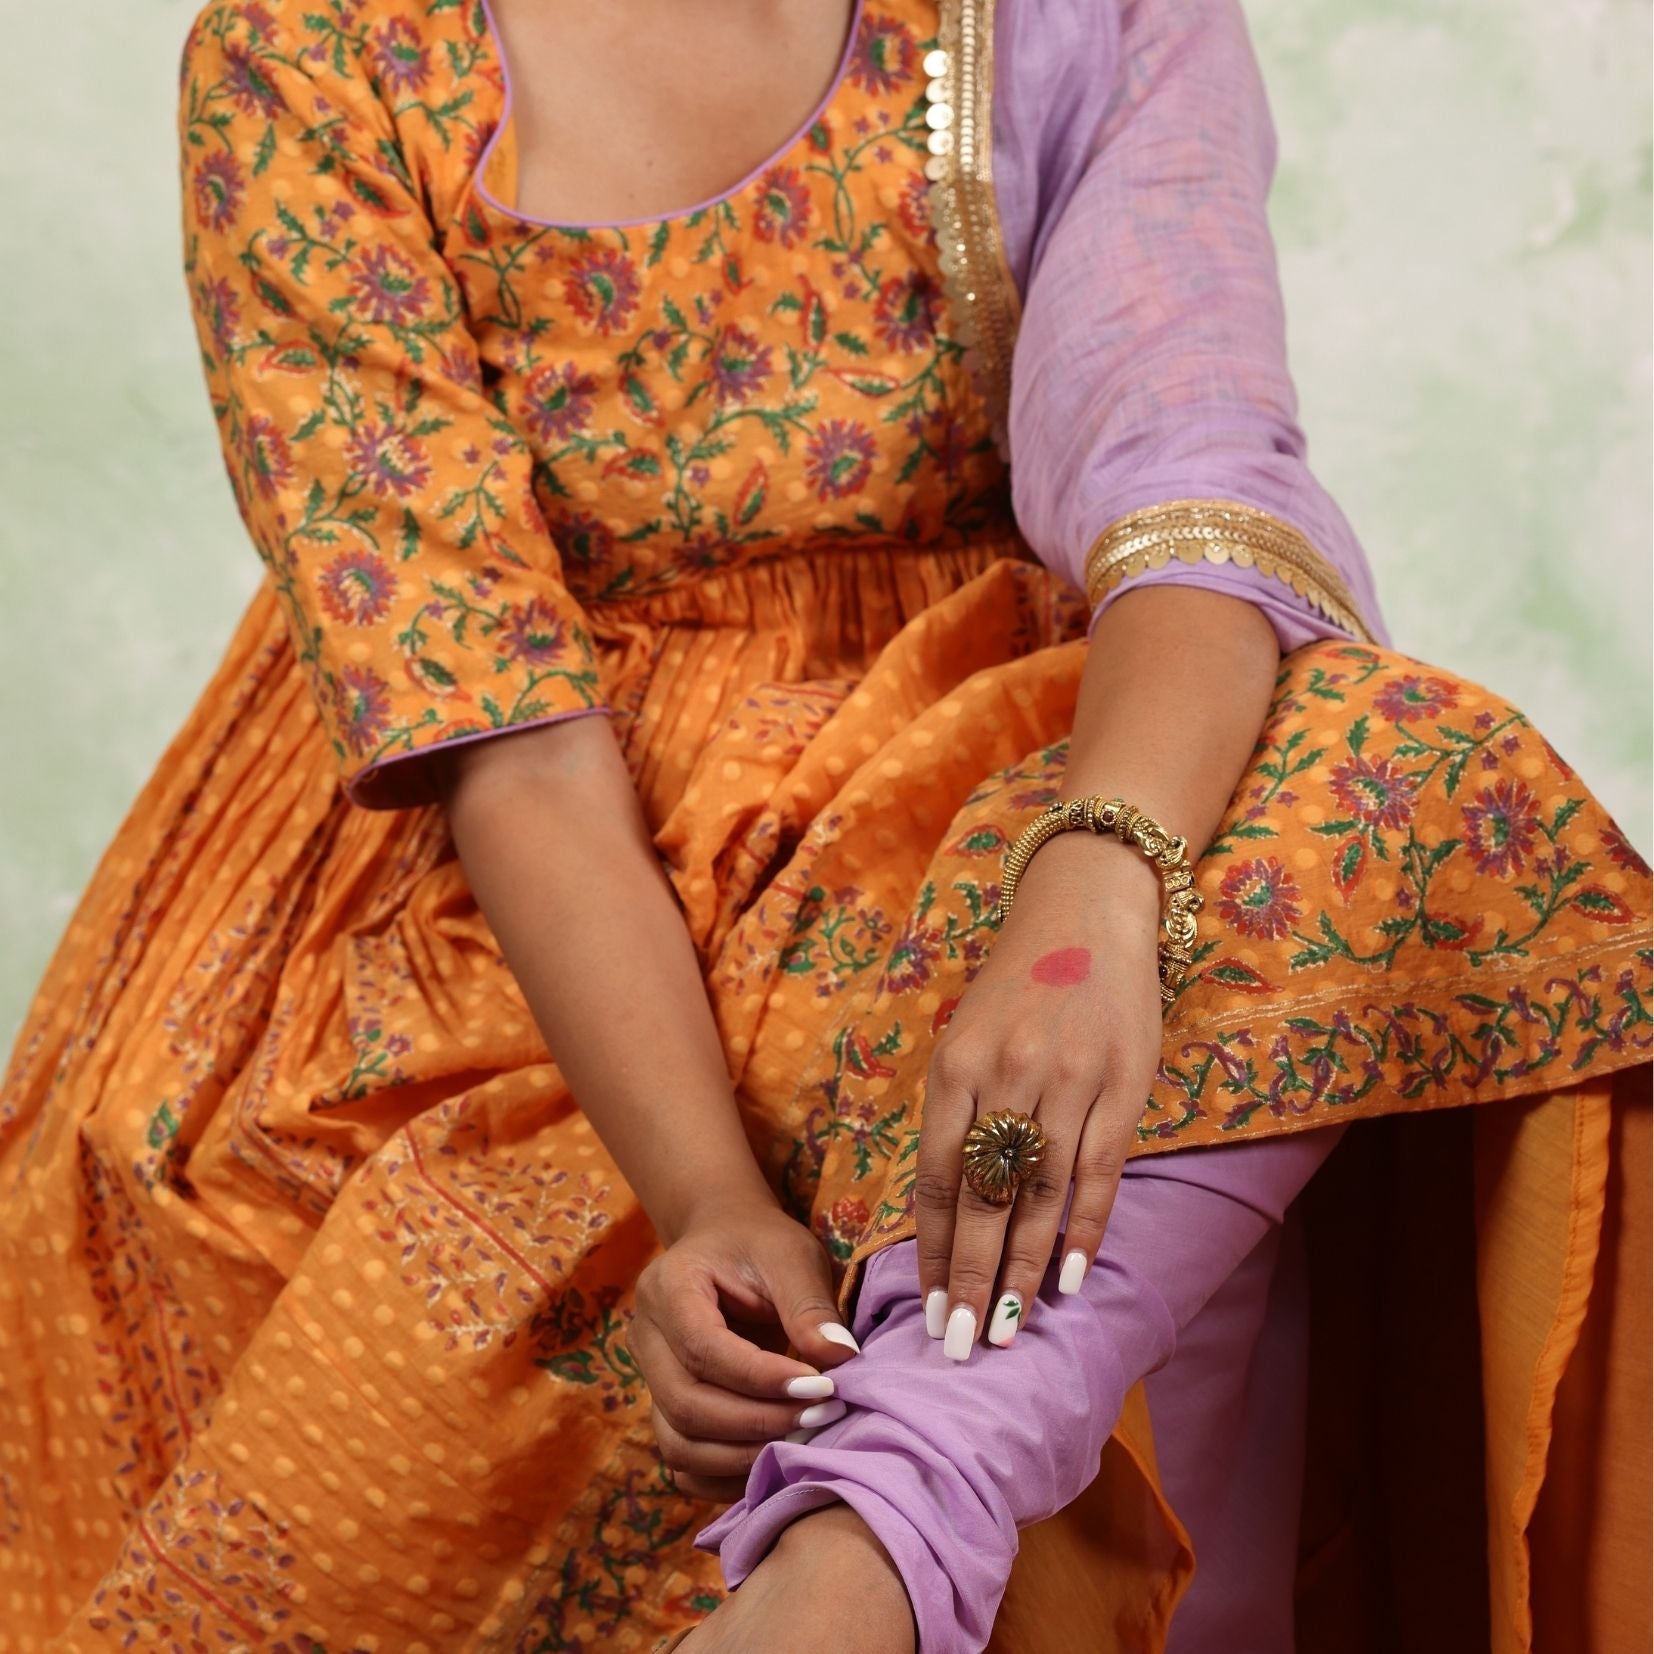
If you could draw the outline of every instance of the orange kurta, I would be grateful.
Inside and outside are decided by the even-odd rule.
[[[612,717],[696,943],[754,1144],[783,1196],[845,1264],[911,1230],[908,1190],[928,1048],[992,941],[994,885],[1006,839],[1057,787],[1085,647],[1079,601],[1030,560],[946,306],[924,198],[920,59],[936,12],[912,0],[867,9],[829,99],[784,155],[717,204],[648,226],[564,231],[516,216],[499,58],[479,7],[371,8],[359,27],[280,0],[205,11],[186,55],[183,103],[190,281],[232,482],[268,574],[213,681],[104,858],[28,1015],[0,1106],[0,1648],[645,1649],[717,1600],[716,1564],[687,1543],[706,1514],[660,1467],[627,1337],[633,1283],[656,1244],[641,1210],[563,1083],[464,881],[420,758],[433,746],[567,715]],[[1333,641],[1290,655],[1256,757],[1205,860],[1202,953],[1173,1015],[1140,1149],[1248,1139],[1362,1116],[1527,1098],[1517,1145],[1486,1173],[1481,1225],[1490,1548],[1500,1649],[1526,1646],[1525,1528],[1540,1484],[1550,1400],[1585,1308],[1607,1164],[1605,1078],[1649,1054],[1649,873],[1584,787],[1519,713],[1474,686],[1371,646]],[[1115,1626],[1154,1647],[1181,1572],[1175,1514],[1156,1506],[1147,1415],[1134,1403],[1111,1454],[1149,1497],[1116,1505]]]

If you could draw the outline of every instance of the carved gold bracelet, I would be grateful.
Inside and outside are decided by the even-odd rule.
[[[1160,824],[1126,801],[1095,796],[1051,803],[1018,836],[1006,853],[997,914],[1001,922],[1008,916],[1017,887],[1037,849],[1055,835],[1084,828],[1097,834],[1112,831],[1121,842],[1135,847],[1149,859],[1160,876],[1166,905],[1162,923],[1163,937],[1158,950],[1158,973],[1163,1009],[1170,1008],[1192,959],[1196,933],[1195,915],[1205,904],[1194,886],[1184,838],[1171,836]]]

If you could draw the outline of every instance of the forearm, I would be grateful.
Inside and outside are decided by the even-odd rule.
[[[1072,731],[1064,794],[1073,798],[1095,793],[1126,798],[1176,835],[1187,838],[1192,860],[1214,836],[1254,749],[1275,684],[1280,654],[1273,627],[1260,610],[1245,601],[1195,587],[1161,586],[1140,589],[1115,601],[1094,628]],[[1151,914],[1158,909],[1159,885],[1146,861],[1134,855],[1098,857],[1088,835],[1064,835],[1044,847],[1028,869],[1031,883],[1052,882],[1063,865],[1078,877],[1116,883],[1131,912]]]
[[[666,1242],[677,1238],[705,1196],[769,1198],[742,1129],[720,1043],[691,943],[607,720],[591,718],[480,744],[457,756],[445,777],[444,796],[453,837],[476,899],[569,1086]]]
[[[1122,797],[1189,842],[1191,863],[1213,839],[1253,752],[1274,688],[1281,657],[1273,626],[1253,603],[1190,586],[1149,586],[1119,597],[1094,628],[1070,739],[1064,797]],[[1017,917],[1035,936],[1090,949],[1105,939],[1112,950],[1153,960],[1163,900],[1154,868],[1134,850],[1082,834],[1059,834],[1035,854],[1017,896]]]
[[[1100,618],[1092,637],[1070,746],[1067,789],[1076,796],[1099,791],[1134,802],[1197,852],[1213,837],[1254,748],[1278,674],[1279,650],[1271,623],[1253,604],[1195,587],[1158,586],[1123,596]]]

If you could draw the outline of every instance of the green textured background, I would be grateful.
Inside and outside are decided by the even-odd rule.
[[[1250,0],[1249,13],[1271,90],[1283,154],[1274,207],[1311,457],[1367,544],[1399,647],[1497,687],[1527,709],[1646,850],[1650,820],[1649,7],[1639,0]],[[5,765],[0,814],[0,1042],[7,1038],[95,860],[214,664],[255,581],[255,559],[234,514],[196,364],[177,258],[172,118],[177,56],[195,0],[139,0],[95,9],[0,0],[7,49],[0,64],[0,190],[9,236],[0,274],[0,639]]]

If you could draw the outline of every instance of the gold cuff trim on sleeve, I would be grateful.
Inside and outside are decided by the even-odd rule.
[[[1190,565],[1232,563],[1281,581],[1331,622],[1366,642],[1376,641],[1351,592],[1335,568],[1297,529],[1264,511],[1234,501],[1189,499],[1168,502],[1128,514],[1106,528],[1085,559],[1085,586],[1093,607],[1124,581],[1177,560]]]
[[[996,0],[940,0],[938,47],[926,56],[927,98],[929,204],[940,250],[939,266],[958,338],[966,346],[966,362],[983,399],[999,451],[1008,457],[1008,417],[1011,359],[1022,307],[1005,256],[992,172],[992,112]]]

